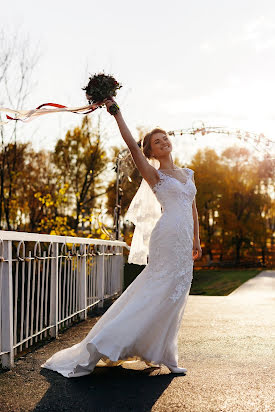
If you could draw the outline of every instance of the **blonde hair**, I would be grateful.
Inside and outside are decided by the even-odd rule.
[[[144,156],[150,159],[152,158],[151,151],[151,139],[154,134],[158,133],[162,133],[167,134],[166,131],[160,128],[154,128],[153,130],[145,135],[142,141],[142,145]]]

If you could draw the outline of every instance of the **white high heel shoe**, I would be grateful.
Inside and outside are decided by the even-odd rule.
[[[171,372],[174,373],[185,373],[188,371],[186,370],[188,369],[179,367],[168,365],[170,366],[166,365]]]

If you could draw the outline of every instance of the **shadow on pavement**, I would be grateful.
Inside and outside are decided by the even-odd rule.
[[[160,374],[160,369],[153,368],[139,369],[130,369],[119,366],[115,367],[96,367],[90,375],[76,378],[66,378],[55,372],[46,369],[42,369],[40,374],[44,376],[51,385],[41,400],[36,406],[33,411],[122,411],[149,411],[155,403],[167,388],[175,376],[172,374]]]

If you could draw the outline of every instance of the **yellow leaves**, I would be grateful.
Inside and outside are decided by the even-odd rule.
[[[68,190],[69,186],[69,184],[65,183],[64,185],[59,187],[59,188],[56,192],[52,193],[47,193],[43,195],[42,195],[41,191],[34,194],[34,197],[39,200],[40,203],[50,209],[51,207],[57,208],[63,204],[66,204],[68,201],[68,197],[66,196],[65,195]]]
[[[60,194],[63,195],[66,193],[67,189],[66,187],[62,187],[64,188],[60,188],[59,191]]]
[[[51,200],[49,200],[45,202],[46,207],[50,207],[50,206],[54,205],[54,202]]]
[[[48,233],[52,235],[67,236],[77,236],[77,235],[74,230],[70,228],[67,217],[65,216],[58,216],[48,219],[42,219],[38,228],[39,232],[46,233]]]

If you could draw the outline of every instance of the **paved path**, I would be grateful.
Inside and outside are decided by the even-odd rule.
[[[179,363],[188,369],[186,376],[171,374],[164,365],[159,369],[148,368],[143,362],[113,368],[97,367],[91,375],[79,378],[67,379],[54,372],[39,368],[42,362],[58,350],[76,343],[84,337],[98,318],[91,318],[70,329],[56,340],[18,360],[14,370],[0,374],[0,411],[96,411],[121,411],[157,411],[228,412],[252,411],[265,412],[275,411],[274,392],[275,350],[275,271],[265,271],[248,281],[227,297],[203,296],[189,295],[179,337]]]
[[[235,297],[242,297],[246,299],[252,299],[256,298],[261,300],[267,298],[275,299],[275,271],[269,270],[271,271],[264,271],[244,283],[238,288],[230,294],[230,297],[234,296]]]

